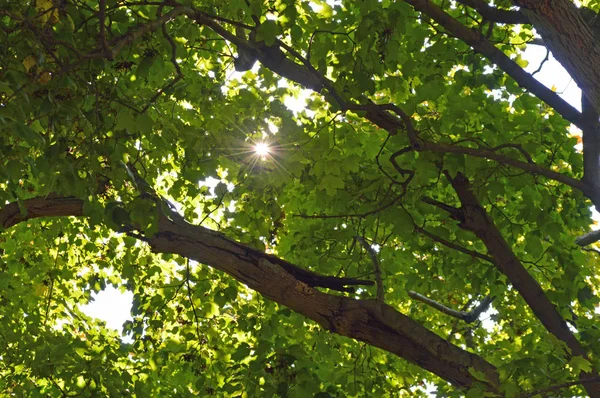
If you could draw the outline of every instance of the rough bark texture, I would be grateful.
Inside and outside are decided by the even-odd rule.
[[[450,343],[413,320],[389,306],[376,300],[359,300],[321,292],[300,280],[282,266],[285,261],[229,239],[217,232],[181,221],[173,221],[164,215],[160,215],[158,234],[146,239],[154,252],[176,254],[209,265],[226,273],[270,299],[286,306],[298,313],[311,319],[329,331],[361,341],[388,351],[433,373],[458,387],[470,387],[478,381],[471,375],[470,368],[483,373],[488,382],[480,384],[489,391],[499,392],[499,378],[496,368],[485,360]],[[7,205],[0,210],[0,223],[5,229],[32,218],[57,216],[83,216],[83,201],[78,198],[51,196],[47,198],[35,198]]]

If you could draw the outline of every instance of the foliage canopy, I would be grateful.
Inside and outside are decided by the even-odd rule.
[[[426,396],[424,381],[435,385],[440,396],[600,395],[600,330],[598,326],[598,252],[589,233],[590,206],[600,204],[600,70],[600,47],[593,34],[598,1],[587,1],[585,13],[568,0],[497,0],[493,8],[482,0],[351,0],[338,2],[277,0],[179,1],[1,0],[0,17],[0,390],[11,396],[284,396],[295,397]],[[584,91],[582,113],[524,71],[520,54],[529,45],[547,46]],[[122,336],[81,312],[80,306],[108,285],[133,292],[132,321],[126,322]],[[494,310],[487,328],[480,321],[491,302]],[[570,127],[582,130],[582,142]]]

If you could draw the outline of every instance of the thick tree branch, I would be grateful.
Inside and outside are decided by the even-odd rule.
[[[83,204],[82,200],[76,198],[59,196],[51,194],[46,197],[40,197],[12,203],[0,208],[0,225],[3,230],[11,227],[21,222],[31,219],[43,217],[64,217],[68,216],[81,217],[83,214]]]
[[[387,131],[392,135],[408,127],[407,123],[411,119],[400,108],[392,104],[378,105],[373,103],[360,105],[347,102],[333,87],[333,83],[314,68],[306,58],[290,47],[278,40],[274,46],[268,46],[263,42],[252,42],[239,37],[229,31],[203,12],[190,8],[186,8],[185,13],[189,17],[199,23],[210,27],[214,32],[243,50],[256,56],[257,60],[267,68],[285,78],[295,82],[307,88],[318,92],[325,88],[343,110],[363,110],[367,112],[366,118],[379,127]],[[283,48],[291,55],[301,63],[298,63],[288,58],[281,48]],[[416,132],[408,130],[409,136],[416,136]],[[398,117],[393,116],[390,111],[395,113]]]
[[[460,222],[459,227],[472,232],[483,242],[498,269],[505,275],[513,286],[523,298],[535,315],[549,332],[569,346],[571,356],[580,356],[587,358],[586,352],[571,331],[557,309],[548,298],[539,284],[529,273],[507,243],[493,221],[474,194],[469,181],[463,174],[459,173],[454,178],[446,173],[461,202],[460,215],[457,217],[455,212],[449,214]],[[600,386],[587,386],[589,395],[600,396]],[[598,377],[596,373],[581,373],[580,378]]]
[[[454,178],[448,177],[461,202],[461,206],[458,214],[454,211],[449,214],[459,222],[459,226],[464,229],[473,232],[484,244],[501,272],[506,275],[511,283],[523,297],[534,313],[551,333],[564,342],[573,350],[573,355],[582,355],[583,351],[579,343],[570,331],[556,308],[547,298],[536,280],[530,275],[504,239],[494,223],[475,195],[467,178],[459,172]]]
[[[459,0],[457,1],[476,10],[486,20],[493,22],[509,24],[529,24],[529,19],[524,14],[518,11],[505,10],[492,7],[485,0]]]
[[[76,198],[50,195],[45,198],[36,198],[9,204],[0,209],[0,225],[5,229],[25,220],[42,217],[71,216],[79,217],[83,215],[83,202]],[[252,253],[256,256],[267,259],[280,267],[295,278],[311,287],[323,287],[340,291],[346,291],[351,290],[345,286],[373,285],[373,281],[350,278],[344,278],[321,275],[297,266],[277,257],[266,254],[246,245],[230,240],[219,233],[199,226],[193,226],[185,222],[181,216],[171,217],[173,223],[189,226],[197,228],[205,234],[217,236],[224,242],[229,242],[232,247],[236,247],[247,254]],[[143,238],[145,241],[149,241],[147,237],[140,235],[132,235],[138,238]],[[162,210],[170,213],[165,205]]]
[[[439,7],[432,2],[425,0],[404,0],[417,10],[429,16],[454,36],[463,41],[497,65],[516,81],[520,85],[536,96],[555,110],[567,120],[581,128],[582,126],[582,120],[581,113],[567,102],[561,98],[554,92],[539,82],[498,49],[494,45],[484,38],[482,34],[465,26],[445,12]],[[600,94],[600,87],[598,91]]]
[[[224,39],[234,44],[239,48],[249,54],[253,54],[264,66],[276,73],[308,88],[319,92],[324,86],[325,77],[315,73],[314,69],[312,70],[289,59],[281,50],[278,44],[272,46],[268,46],[263,42],[253,42],[237,36],[225,28],[210,16],[203,12],[189,7],[181,7],[187,16],[201,25],[207,26]]]
[[[448,342],[410,318],[378,300],[360,300],[324,293],[311,287],[281,265],[285,261],[229,239],[221,234],[203,227],[169,219],[165,214],[159,212],[158,232],[152,237],[146,238],[155,253],[172,253],[209,265],[230,275],[270,299],[282,304],[314,321],[329,331],[361,341],[388,351],[421,367],[458,386],[468,387],[477,382],[468,369],[472,368],[483,373],[488,381],[485,386],[489,391],[498,392],[499,378],[496,368],[477,355],[468,352]],[[36,198],[10,204],[0,209],[0,223],[6,229],[24,220],[41,217],[64,216],[83,216],[83,201],[77,198],[50,196],[46,198]]]

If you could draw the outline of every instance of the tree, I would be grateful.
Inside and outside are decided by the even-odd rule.
[[[2,0],[0,18],[0,154],[0,254],[0,390],[19,396],[341,396],[426,396],[423,382],[434,383],[440,396],[599,396],[598,260],[589,206],[600,206],[600,75],[600,45],[594,35],[600,2],[591,0],[580,10],[569,0],[498,0],[492,6],[481,0],[440,1],[436,0],[312,2],[241,0],[230,1]],[[521,54],[528,45],[544,45],[565,67],[583,92],[581,112],[526,72]],[[134,293],[132,320],[123,326],[128,340],[82,313],[79,307],[109,284]],[[293,109],[289,102],[307,95],[305,106]],[[494,308],[487,328],[482,325],[482,312]]]

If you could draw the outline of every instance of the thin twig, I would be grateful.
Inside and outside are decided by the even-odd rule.
[[[525,162],[494,152],[496,151],[455,145],[452,144],[429,142],[422,141],[419,151],[427,151],[435,153],[453,153],[493,160],[499,163],[524,170],[533,174],[537,174],[564,184],[580,191],[591,199],[594,194],[586,184],[579,180],[555,171],[546,168],[534,163]]]
[[[103,50],[109,60],[112,60],[112,54],[108,45],[106,34],[106,0],[99,0],[99,11],[98,15],[99,23],[99,37],[101,44]]]
[[[533,397],[538,395],[542,395],[554,391],[579,385],[591,384],[596,383],[600,383],[600,377],[591,377],[593,378],[581,379],[576,381],[561,383],[556,385],[541,389],[530,392],[524,394],[523,397]]]
[[[454,310],[434,300],[413,291],[408,291],[408,295],[414,299],[422,302],[432,307],[445,314],[462,320],[468,323],[472,323],[476,321],[480,315],[488,309],[494,299],[492,296],[487,296],[472,310],[468,312]]]
[[[414,230],[428,237],[433,240],[446,246],[450,248],[479,259],[492,263],[495,261],[491,257],[476,251],[470,250],[458,245],[448,241],[438,236],[433,234],[425,229],[415,225]]]
[[[403,195],[399,195],[388,203],[376,208],[372,210],[367,211],[363,213],[344,214],[324,215],[316,215],[298,214],[294,214],[293,217],[296,217],[308,219],[322,219],[345,218],[363,218],[367,216],[375,214],[384,210],[392,206],[400,201],[403,197]]]
[[[176,51],[177,51],[176,43],[175,42],[168,32],[166,26],[166,22],[161,25],[162,34],[169,43],[171,47],[171,62],[174,66],[176,71],[176,77],[163,87],[157,91],[149,101],[139,113],[144,113],[161,95],[171,88],[180,80],[184,77],[180,67],[177,61]],[[157,16],[159,19],[162,15],[162,6],[157,9]]]
[[[377,291],[376,296],[377,300],[383,303],[384,301],[384,288],[381,274],[381,270],[379,260],[378,260],[376,251],[373,248],[362,236],[356,236],[355,238],[360,242],[365,249],[369,255],[372,261],[373,265],[376,284]]]
[[[190,283],[190,262],[189,258],[186,258],[186,277],[185,281],[187,289],[188,297],[192,310],[196,328],[196,332],[199,345],[202,340],[200,332],[198,316],[197,315],[195,306],[193,302],[192,289]]]
[[[539,66],[531,75],[533,76],[541,71],[541,70],[543,66],[549,59],[550,54],[550,50],[548,49],[546,49],[546,54],[544,58],[541,62]]]

